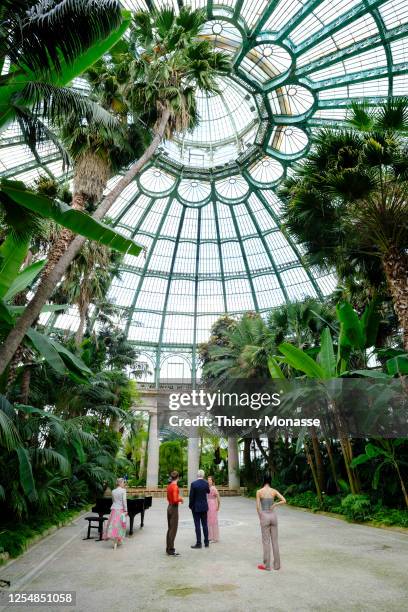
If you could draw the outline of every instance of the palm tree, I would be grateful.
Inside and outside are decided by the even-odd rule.
[[[221,333],[222,342],[211,343],[200,346],[200,352],[204,357],[204,351],[209,353],[203,365],[203,377],[223,382],[231,378],[261,378],[268,375],[268,358],[272,353],[273,346],[270,332],[267,326],[259,314],[249,312],[244,314],[241,319],[225,327]]]
[[[321,334],[325,326],[330,325],[332,327],[336,319],[334,308],[313,298],[307,298],[300,302],[293,302],[283,305],[272,310],[268,318],[268,326],[272,335],[274,343],[277,346],[284,341],[290,342],[294,344],[299,348],[313,347],[319,344]]]
[[[152,141],[143,154],[129,169],[106,198],[99,205],[93,215],[94,219],[103,219],[116,199],[156,152],[163,137],[171,138],[177,130],[191,129],[198,121],[195,96],[198,89],[213,93],[219,91],[217,75],[229,73],[230,61],[226,54],[214,51],[211,43],[198,37],[200,30],[207,18],[204,11],[192,11],[188,8],[182,8],[177,17],[172,10],[166,9],[154,13],[142,12],[135,15],[131,36],[137,55],[132,66],[133,80],[130,86],[124,88],[131,108],[136,113],[143,112],[143,116],[153,128],[154,135]],[[71,235],[64,245],[61,240],[59,251],[55,250],[55,256],[44,271],[41,281],[34,296],[0,350],[0,374],[4,371],[29,326],[33,323],[73,259],[82,247],[84,240],[80,235],[71,241]],[[142,45],[143,51],[138,51]]]
[[[91,51],[94,44],[120,26],[122,20],[120,3],[116,0],[102,0],[96,4],[93,0],[78,0],[74,3],[63,1],[35,2],[28,0],[4,0],[0,9],[0,65],[2,70],[10,63],[10,68],[3,73],[0,95],[0,130],[4,130],[14,119],[19,123],[25,141],[39,161],[36,147],[44,140],[50,140],[57,146],[67,163],[68,158],[59,140],[46,124],[74,111],[89,120],[112,124],[112,117],[90,99],[71,88],[63,87],[79,74],[77,66],[81,65],[82,71],[99,57]]]
[[[87,316],[90,304],[101,302],[105,298],[110,287],[112,278],[119,276],[119,263],[122,257],[118,253],[99,243],[87,241],[77,256],[70,265],[64,278],[53,297],[57,303],[63,303],[76,304],[78,308],[79,322],[75,335],[75,342],[78,348],[84,337]]]
[[[405,146],[399,135],[383,120],[388,130],[368,131],[345,130],[341,131],[325,130],[319,132],[315,138],[315,148],[303,165],[298,167],[294,176],[287,180],[281,191],[284,202],[284,215],[287,227],[304,246],[310,261],[323,267],[335,267],[342,279],[346,274],[368,279],[374,290],[385,277],[403,335],[404,347],[408,350],[408,158]],[[385,116],[390,108],[386,107],[382,111]]]

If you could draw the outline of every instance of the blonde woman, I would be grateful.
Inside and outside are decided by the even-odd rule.
[[[264,486],[256,492],[256,508],[259,516],[262,536],[263,552],[263,564],[258,565],[258,569],[271,571],[271,545],[273,553],[273,566],[275,570],[280,570],[280,559],[278,541],[278,523],[275,508],[280,505],[286,503],[285,498],[276,490],[271,487],[271,478],[267,475],[264,479]],[[279,501],[275,501],[276,497]]]
[[[112,492],[112,503],[110,515],[107,524],[104,536],[104,539],[109,540],[113,540],[113,547],[116,551],[117,546],[121,544],[126,535],[127,500],[126,495],[125,482],[123,478],[118,478],[116,482],[116,487]]]
[[[220,506],[220,496],[216,487],[214,480],[212,476],[208,476],[208,484],[211,492],[207,495],[208,509],[207,518],[208,526],[209,542],[218,542],[219,537],[218,513]]]

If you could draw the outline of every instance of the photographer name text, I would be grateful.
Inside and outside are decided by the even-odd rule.
[[[233,416],[219,415],[214,416],[202,415],[191,417],[185,417],[178,415],[171,415],[168,420],[170,427],[210,427],[215,426],[224,428],[251,427],[259,428],[264,427],[312,427],[310,426],[320,427],[320,419],[316,418],[286,418],[275,416],[264,416],[259,418],[253,417],[245,417],[241,418]]]

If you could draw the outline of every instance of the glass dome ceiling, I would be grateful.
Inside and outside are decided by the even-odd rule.
[[[374,106],[390,96],[408,96],[408,3],[404,0],[207,0],[122,0],[123,7],[132,10],[172,6],[176,12],[183,3],[207,10],[208,21],[201,35],[231,55],[233,70],[231,76],[220,81],[220,95],[198,95],[201,124],[191,133],[177,136],[172,142],[164,142],[156,158],[116,202],[109,215],[121,231],[146,247],[146,254],[125,258],[121,278],[114,280],[109,295],[118,307],[118,316],[130,339],[151,353],[157,371],[166,354],[186,352],[195,364],[195,345],[207,338],[211,325],[223,312],[235,316],[251,309],[263,313],[284,302],[308,296],[323,298],[334,288],[335,279],[307,266],[301,249],[287,233],[280,220],[280,202],[274,191],[293,163],[307,154],[314,130],[325,126],[344,127],[350,101],[359,100]],[[37,162],[22,142],[16,125],[0,136],[0,166],[4,175],[31,182],[41,173]],[[61,162],[52,145],[44,144],[41,157],[46,171],[63,178]],[[58,328],[75,328],[77,324],[75,309],[49,321]]]

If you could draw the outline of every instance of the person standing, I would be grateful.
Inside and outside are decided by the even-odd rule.
[[[178,479],[179,481],[179,473],[175,470],[170,473],[171,480],[167,487],[167,502],[168,500],[167,517],[168,527],[166,539],[166,554],[172,556],[179,556],[174,547],[175,538],[177,533],[179,516],[178,508],[180,503],[183,503],[183,499],[179,494]]]
[[[209,542],[218,542],[219,536],[218,514],[220,507],[220,496],[216,487],[214,480],[212,476],[208,476],[208,481],[210,492],[207,496],[208,507],[208,511],[207,518],[208,526]]]
[[[271,544],[273,553],[273,566],[275,570],[280,570],[280,558],[278,542],[278,523],[275,508],[280,505],[286,503],[285,498],[276,490],[271,487],[271,477],[267,475],[264,479],[264,486],[256,492],[256,508],[259,516],[261,529],[263,549],[263,564],[258,565],[258,569],[271,571]],[[276,497],[279,501],[275,502]]]
[[[209,546],[207,516],[208,508],[207,495],[211,492],[208,483],[204,478],[204,470],[198,470],[197,475],[197,480],[191,483],[189,498],[189,507],[193,514],[196,536],[196,544],[191,546],[191,548],[196,549],[202,548],[201,537],[201,526],[203,532],[205,548]]]
[[[116,482],[116,487],[112,492],[112,503],[110,515],[107,524],[104,536],[105,541],[109,539],[113,540],[113,547],[116,551],[117,546],[121,544],[126,534],[127,501],[124,478],[118,478]]]

